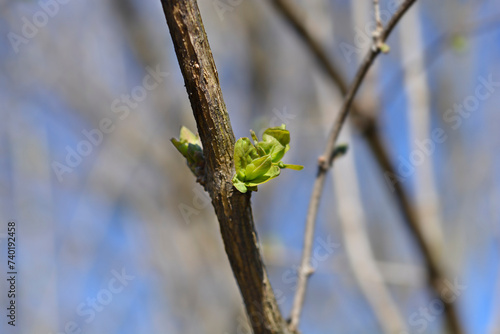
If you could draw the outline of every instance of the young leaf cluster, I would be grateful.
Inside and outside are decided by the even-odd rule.
[[[183,126],[180,131],[180,136],[179,140],[172,138],[171,141],[177,149],[187,160],[187,164],[195,176],[199,177],[202,173],[204,165],[204,160],[203,151],[201,146],[201,142],[198,136],[191,132],[190,130]]]
[[[240,192],[245,193],[248,191],[257,191],[257,185],[264,183],[280,175],[281,169],[286,168],[297,170],[302,170],[304,166],[288,164],[284,164],[281,160],[290,147],[290,133],[286,129],[284,123],[279,127],[269,128],[265,130],[262,137],[262,141],[259,141],[255,133],[250,130],[254,144],[247,138],[239,138],[235,145],[234,158],[235,168],[236,172],[232,180],[233,184]]]

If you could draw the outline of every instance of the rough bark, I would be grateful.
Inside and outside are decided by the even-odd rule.
[[[202,143],[205,162],[204,187],[210,196],[218,219],[225,248],[232,269],[242,295],[254,333],[289,333],[286,323],[282,317],[261,257],[250,204],[250,194],[243,194],[234,189],[231,180],[234,174],[233,155],[235,139],[220,87],[216,68],[197,4],[195,0],[174,1],[162,0],[163,8],[195,118]]]

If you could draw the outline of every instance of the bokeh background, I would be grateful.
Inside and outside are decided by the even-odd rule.
[[[13,328],[6,322],[7,288],[4,278],[0,279],[1,333],[47,334],[52,333],[208,333],[213,334],[250,333],[239,293],[225,254],[214,212],[184,161],[168,140],[177,136],[181,125],[196,128],[160,2],[131,0],[75,0],[0,1],[0,199],[0,239],[2,278],[7,273],[7,221],[17,222],[17,326]],[[375,114],[379,131],[412,201],[440,247],[450,280],[462,285],[455,302],[467,333],[500,334],[500,154],[500,111],[500,3],[496,1],[418,1],[389,38],[390,53],[379,57],[356,100]],[[318,158],[325,146],[327,134],[342,101],[337,88],[322,71],[295,33],[267,1],[198,1],[217,66],[222,89],[236,138],[248,136],[250,127],[258,132],[285,122],[293,138],[286,162],[305,165],[303,172],[285,170],[279,178],[262,186],[252,196],[255,221],[273,288],[281,292],[280,308],[288,316],[295,288],[295,271],[300,261],[305,218]],[[316,273],[311,277],[301,324],[302,333],[383,333],[380,323],[355,278],[348,240],[351,223],[369,238],[372,258],[409,333],[443,333],[442,309],[436,308],[425,318],[420,310],[431,307],[434,299],[426,285],[421,255],[397,208],[386,174],[377,166],[364,138],[348,123],[340,139],[350,145],[349,153],[338,161],[326,184],[316,231]],[[373,16],[371,1],[312,0],[295,2],[307,27],[314,33],[350,81],[369,45]],[[380,1],[384,21],[393,12],[394,2]],[[143,80],[156,71],[156,87],[144,89]],[[431,134],[440,128],[445,139],[437,142]]]

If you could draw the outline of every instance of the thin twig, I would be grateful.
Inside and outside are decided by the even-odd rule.
[[[339,220],[345,244],[345,251],[354,277],[367,303],[371,307],[371,311],[377,319],[383,333],[401,333],[406,332],[407,328],[406,320],[396,301],[393,297],[382,274],[372,249],[369,233],[367,229],[368,218],[362,208],[363,204],[360,197],[360,187],[357,173],[353,146],[349,155],[345,157],[343,163],[338,165],[332,170],[333,176],[331,182],[337,198]],[[353,9],[353,22],[356,26],[363,25],[370,14],[370,8],[365,1],[355,1]],[[376,111],[378,102],[375,94],[365,94],[363,101],[364,105]],[[339,140],[349,142],[353,137],[350,128],[346,125],[343,130],[344,136],[340,135]],[[373,80],[376,75],[375,68],[377,64],[375,64],[365,79],[365,85],[373,86]],[[375,11],[376,29],[381,32],[383,28],[378,7]],[[327,113],[330,108],[325,105],[323,109]],[[373,43],[379,43],[375,39]]]
[[[376,29],[374,30],[372,34],[374,43],[373,46],[377,48],[382,49],[384,44],[383,43],[381,39],[381,37],[383,30],[383,25],[381,20],[380,9],[379,0],[373,0],[375,16],[376,25]]]
[[[414,204],[419,222],[426,222],[419,225],[425,239],[433,254],[437,254],[439,263],[443,262],[442,256],[444,240],[440,212],[440,203],[433,168],[432,157],[428,156],[415,171],[415,195]],[[427,74],[425,70],[425,61],[421,58],[413,67],[407,67],[403,79],[404,86],[407,91],[407,105],[409,122],[408,129],[410,138],[414,138],[419,141],[427,137],[430,132],[432,113],[430,107],[430,91],[427,82]],[[421,24],[416,10],[407,15],[405,28],[400,30],[399,36],[401,56],[403,63],[413,54],[424,50],[421,32]],[[412,149],[418,149],[415,143]]]
[[[334,177],[332,181],[336,195],[340,225],[344,238],[346,254],[355,279],[378,321],[384,333],[402,333],[407,330],[405,320],[390,292],[376,263],[367,229],[367,218],[363,209],[363,204],[361,199],[360,186],[352,151],[337,168],[333,171]]]
[[[334,122],[325,151],[319,160],[317,176],[313,188],[307,216],[303,255],[300,268],[298,274],[298,284],[292,309],[290,327],[292,331],[297,329],[303,305],[308,278],[311,273],[311,266],[310,262],[313,243],[314,232],[319,203],[327,173],[333,162],[336,141],[348,114],[354,98],[365,76],[375,59],[381,50],[377,47],[369,50],[358,70],[354,79],[346,95],[341,109]],[[416,0],[406,0],[398,9],[389,22],[387,26],[381,33],[381,41],[384,42],[390,34],[400,19]]]

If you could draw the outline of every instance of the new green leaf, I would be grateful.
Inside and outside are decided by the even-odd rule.
[[[287,168],[295,170],[301,170],[304,166],[296,165],[284,164],[281,160],[290,147],[290,134],[284,124],[279,127],[268,128],[263,134],[263,140],[259,141],[257,136],[254,131],[250,130],[251,136],[255,145],[247,138],[239,138],[235,145],[234,156],[235,168],[236,172],[232,181],[236,189],[243,193],[250,191],[257,191],[257,186],[279,176],[282,168]]]

